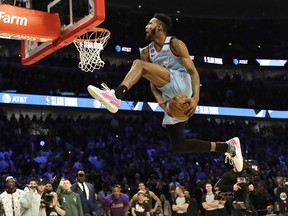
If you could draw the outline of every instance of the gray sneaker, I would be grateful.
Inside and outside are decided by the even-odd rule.
[[[237,172],[241,172],[243,168],[243,159],[241,149],[240,141],[238,137],[234,137],[226,142],[228,144],[228,148],[226,154],[225,152],[226,158],[225,157],[225,162],[226,164],[228,159],[229,160],[229,164],[234,166]]]

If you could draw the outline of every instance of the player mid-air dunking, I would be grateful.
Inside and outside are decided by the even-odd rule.
[[[233,164],[237,171],[241,171],[243,167],[243,160],[241,150],[240,142],[237,137],[233,138],[226,142],[213,142],[191,139],[184,139],[184,132],[185,124],[189,118],[194,114],[199,100],[200,88],[200,80],[199,75],[190,56],[186,45],[179,39],[166,35],[172,26],[172,21],[170,17],[164,14],[156,13],[152,19],[148,23],[145,28],[146,35],[146,39],[152,42],[141,51],[141,60],[135,59],[131,68],[120,85],[116,89],[111,89],[102,83],[103,90],[89,84],[88,90],[91,95],[102,103],[110,112],[115,113],[118,111],[121,101],[129,89],[143,77],[150,81],[151,90],[156,100],[164,111],[163,126],[167,129],[168,135],[174,151],[181,153],[217,151],[225,153],[231,164]],[[184,94],[189,97],[183,102],[188,104],[187,108],[185,112],[187,119],[183,120],[179,120],[172,118],[167,107],[167,102],[173,98],[176,94]]]

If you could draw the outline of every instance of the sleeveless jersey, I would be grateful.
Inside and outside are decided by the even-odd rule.
[[[154,45],[154,41],[149,44],[149,53],[150,61],[153,63],[161,64],[160,65],[165,67],[170,70],[174,70],[187,73],[186,69],[185,68],[182,63],[180,58],[174,55],[170,49],[170,45],[171,39],[174,37],[168,36],[170,37],[166,37],[165,42],[162,48],[158,53],[156,50]]]
[[[150,192],[151,191],[147,190],[145,192],[145,199],[144,200],[148,202],[149,209],[152,209],[152,202],[150,194]]]
[[[161,91],[162,95],[164,101],[172,99],[175,95],[180,94],[184,94],[191,98],[192,94],[192,86],[191,77],[184,66],[182,62],[180,57],[175,56],[172,52],[170,48],[170,43],[173,36],[167,36],[164,44],[160,51],[157,51],[154,45],[154,42],[152,42],[148,45],[149,51],[149,57],[151,62],[158,64],[168,69],[170,73],[170,82],[165,85],[161,87],[156,87]],[[164,126],[168,124],[175,124],[179,122],[185,122],[188,118],[184,120],[178,120],[171,117],[165,112],[162,124]]]

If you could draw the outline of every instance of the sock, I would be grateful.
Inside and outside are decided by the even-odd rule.
[[[123,99],[125,95],[128,91],[128,88],[127,87],[123,85],[119,85],[115,90],[115,95],[117,98],[122,100],[122,97]]]
[[[216,152],[226,152],[228,148],[228,144],[225,142],[216,142]]]

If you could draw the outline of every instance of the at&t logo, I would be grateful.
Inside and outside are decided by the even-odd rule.
[[[10,103],[11,101],[11,96],[8,94],[4,94],[2,97],[2,101],[5,103]]]

